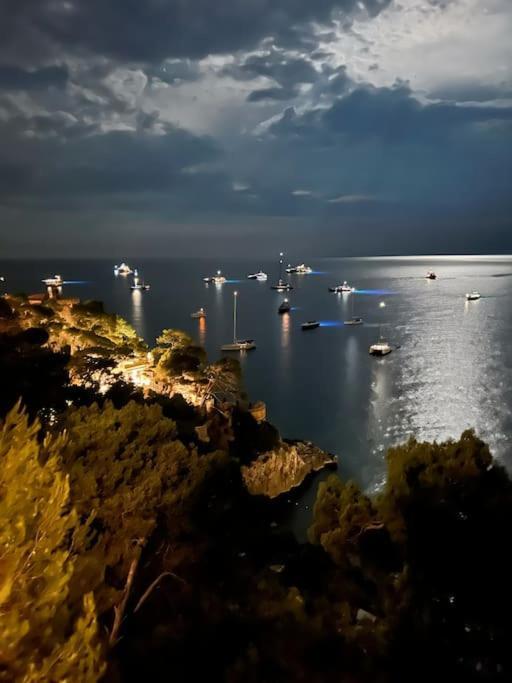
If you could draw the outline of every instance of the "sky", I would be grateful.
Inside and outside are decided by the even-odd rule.
[[[297,257],[395,254],[512,253],[512,1],[508,0],[96,0],[2,0],[0,7],[0,257],[131,255],[186,256],[273,254],[283,249]]]

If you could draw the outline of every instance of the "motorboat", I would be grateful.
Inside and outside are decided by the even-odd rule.
[[[206,318],[206,313],[203,307],[201,307],[198,311],[191,313],[191,318],[195,319],[199,319]]]
[[[133,291],[146,291],[150,289],[150,285],[145,283],[144,280],[140,281],[137,269],[135,269],[134,272],[133,284],[129,287]]]
[[[278,309],[278,313],[281,314],[287,313],[291,310],[291,306],[289,301],[286,297],[280,305]]]
[[[309,274],[313,272],[313,270],[311,267],[307,266],[303,263],[293,267],[290,265],[286,268],[286,272],[290,274]]]
[[[393,351],[393,347],[386,341],[382,338],[376,343],[371,345],[369,349],[370,355],[381,357],[389,354]]]
[[[60,287],[62,286],[64,281],[60,275],[55,275],[51,277],[41,280],[47,287]]]
[[[302,324],[301,327],[303,331],[312,330],[317,328],[320,326],[320,322],[316,321],[309,321]]]
[[[342,284],[334,287],[330,287],[328,291],[335,293],[351,293],[356,290],[346,282],[348,281],[344,281]]]
[[[466,300],[469,301],[473,301],[478,300],[481,298],[481,294],[477,291],[472,291],[474,292],[468,293],[466,295]]]
[[[233,309],[233,342],[221,346],[221,351],[248,351],[256,348],[255,340],[249,339],[241,340],[237,339],[237,302],[238,294],[235,290],[234,294]]]
[[[280,279],[277,284],[271,286],[271,288],[279,292],[283,292],[292,290],[294,288],[291,284]]]
[[[262,281],[266,281],[268,277],[268,275],[262,271],[252,274],[248,275],[247,278],[253,280]]]
[[[437,279],[437,276],[435,272],[431,270],[428,270],[425,277],[427,279],[433,280]]]
[[[117,275],[121,275],[126,276],[132,274],[133,271],[129,265],[124,262],[122,262],[119,266],[117,265],[114,266],[114,273]]]
[[[203,277],[203,281],[208,284],[224,284],[226,281],[226,279],[222,274],[220,270],[218,270],[215,276]]]

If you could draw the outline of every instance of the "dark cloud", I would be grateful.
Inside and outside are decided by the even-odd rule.
[[[47,54],[56,44],[71,52],[82,50],[123,60],[152,62],[169,57],[184,57],[197,58],[213,53],[226,53],[255,46],[261,39],[271,36],[284,44],[300,44],[311,35],[311,28],[304,32],[304,26],[313,22],[328,24],[336,12],[376,15],[387,5],[390,0],[255,0],[249,2],[245,0],[191,0],[184,2],[176,0],[71,0],[67,3],[50,0],[4,0],[1,11],[0,38],[2,54],[27,59],[23,52],[26,45],[33,56],[39,48],[40,54]]]
[[[69,74],[67,67],[63,66],[50,66],[32,70],[24,69],[17,66],[5,65],[0,65],[0,90],[23,90],[28,91],[44,89],[52,87],[59,88],[64,88],[68,82]]]

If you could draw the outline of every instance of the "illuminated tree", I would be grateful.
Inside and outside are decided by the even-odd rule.
[[[27,416],[16,406],[0,427],[0,676],[1,680],[46,681],[80,680],[88,683],[98,680],[104,670],[98,641],[94,597],[88,593],[73,601],[70,590],[75,568],[74,544],[76,539],[87,537],[88,531],[81,523],[71,501],[69,478],[60,467],[59,454],[65,443],[65,437],[47,438],[41,443],[38,439],[39,426],[37,422],[29,425]]]

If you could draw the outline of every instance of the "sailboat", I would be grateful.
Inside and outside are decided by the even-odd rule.
[[[373,356],[377,356],[381,357],[389,354],[393,351],[393,347],[384,339],[382,332],[382,326],[383,328],[382,321],[379,326],[379,341],[373,344],[369,348],[369,354]],[[386,304],[383,302],[381,302],[379,308],[385,308]]]
[[[280,292],[289,291],[294,288],[290,283],[286,282],[282,279],[283,253],[281,251],[280,255],[279,266],[279,279],[277,284],[271,286],[271,288]]]
[[[363,319],[360,317],[354,316],[354,297],[351,297],[351,318],[345,321],[344,322],[345,325],[356,326],[356,325],[360,325],[364,323]]]
[[[237,340],[237,298],[238,294],[235,290],[234,295],[233,324],[233,342],[221,346],[221,351],[245,351],[255,349],[256,347],[254,340]]]
[[[142,283],[139,279],[139,277],[137,269],[135,269],[134,271],[133,284],[129,287],[133,291],[146,291],[150,289],[150,285],[145,283],[142,279]]]

